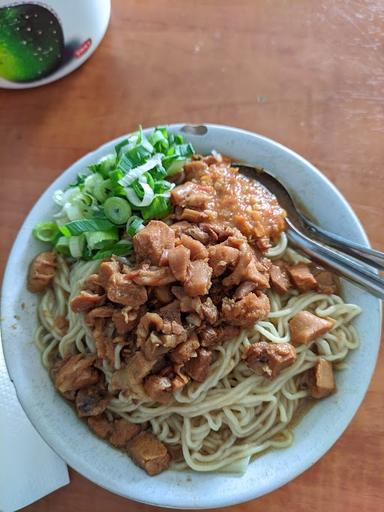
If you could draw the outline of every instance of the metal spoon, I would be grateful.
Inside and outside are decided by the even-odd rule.
[[[305,216],[285,187],[275,178],[264,170],[240,164],[232,164],[243,174],[259,182],[275,195],[279,203],[287,211],[287,235],[290,242],[297,246],[312,259],[330,268],[342,276],[352,281],[379,298],[384,299],[384,278],[380,277],[373,269],[384,270],[384,253],[368,248],[322,229],[316,225]],[[333,247],[323,244],[326,242]]]

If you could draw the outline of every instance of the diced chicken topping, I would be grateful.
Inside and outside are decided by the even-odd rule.
[[[111,306],[101,306],[93,309],[88,312],[86,316],[86,322],[90,325],[94,325],[96,319],[99,318],[111,318],[116,310]]]
[[[228,287],[240,284],[243,281],[252,281],[256,283],[259,288],[269,288],[269,277],[267,273],[258,270],[264,268],[257,260],[255,253],[247,243],[243,242],[240,248],[240,253],[238,261],[232,273],[223,280],[223,285]]]
[[[99,372],[92,366],[95,361],[96,357],[93,355],[86,356],[80,353],[62,360],[58,366],[54,368],[54,382],[57,389],[62,393],[81,389],[94,384],[99,380]]]
[[[134,249],[137,258],[143,260],[149,260],[154,265],[158,265],[163,251],[166,249],[172,249],[174,246],[175,238],[175,234],[173,230],[163,222],[154,220],[151,220],[145,228],[139,231],[133,238]]]
[[[131,307],[126,306],[121,309],[115,309],[112,316],[112,320],[118,334],[123,335],[127,333],[132,331],[137,325],[139,321],[139,314],[143,312],[140,308],[136,309],[132,309]]]
[[[222,244],[210,246],[208,250],[209,260],[209,264],[212,268],[213,272],[213,277],[217,277],[221,275],[226,271],[228,267],[235,266],[237,261],[239,257],[239,250]]]
[[[143,267],[138,270],[133,272],[129,275],[134,283],[143,286],[148,286],[152,287],[163,286],[177,281],[171,270],[167,267],[158,267],[147,268]]]
[[[332,363],[321,357],[317,362],[314,371],[314,380],[313,385],[310,390],[311,396],[317,399],[325,397],[336,391],[336,387],[335,383],[333,370]]]
[[[297,346],[301,344],[309,344],[317,338],[328,332],[334,325],[334,320],[325,319],[317,316],[308,311],[299,311],[289,322],[289,326],[291,342],[293,345]]]
[[[168,377],[164,376],[156,375],[150,375],[145,379],[144,386],[145,391],[150,398],[155,402],[164,404],[169,402],[172,397],[172,385],[171,381]]]
[[[42,252],[33,259],[29,267],[27,282],[27,287],[30,292],[37,293],[45,291],[54,279],[57,265],[56,260],[56,254],[53,252]]]
[[[146,431],[140,433],[136,436],[128,443],[127,450],[128,453],[136,464],[147,472],[151,476],[156,475],[168,468],[170,463],[170,456],[165,445],[155,437],[152,433]]]
[[[194,332],[185,342],[181,343],[171,352],[170,356],[171,360],[177,363],[184,363],[188,361],[197,355],[196,350],[199,348],[200,344],[196,334]]]
[[[70,306],[73,312],[77,313],[84,312],[88,311],[92,309],[100,306],[104,304],[106,299],[105,295],[100,295],[90,292],[82,290],[81,292],[70,301]]]
[[[187,274],[187,277],[183,284],[186,292],[189,296],[194,297],[207,294],[211,285],[212,270],[206,261],[200,260],[189,262]]]
[[[249,281],[244,281],[237,287],[233,295],[233,298],[237,300],[243,298],[250,293],[254,291],[257,287],[256,283]]]
[[[291,286],[287,273],[284,269],[277,265],[272,265],[270,271],[270,281],[273,288],[275,290],[280,294],[284,294],[288,292],[288,291]]]
[[[118,419],[113,421],[112,428],[112,432],[109,438],[109,442],[115,446],[121,448],[127,446],[128,442],[136,436],[141,430],[141,426],[137,424],[131,423],[124,419]]]
[[[109,300],[116,303],[135,308],[143,304],[147,301],[147,292],[144,286],[136,284],[132,280],[129,275],[126,274],[114,273],[109,279],[107,286],[107,295]]]
[[[263,375],[267,377],[274,377],[280,373],[281,371],[290,366],[296,361],[296,350],[290,343],[280,343],[276,344],[262,341],[250,345],[243,355],[243,359],[249,368],[259,375]]]
[[[270,311],[270,305],[268,297],[263,292],[258,292],[258,296],[254,293],[250,293],[241,299],[237,301],[233,299],[224,298],[222,304],[222,313],[224,320],[233,325],[246,326],[251,326],[258,320],[265,319],[268,315]]]
[[[196,240],[190,236],[181,233],[180,240],[182,245],[187,248],[190,252],[190,259],[193,260],[203,259],[203,260],[208,258],[208,252],[206,248],[200,241]]]
[[[204,382],[207,377],[212,357],[212,353],[210,351],[203,348],[199,348],[197,352],[197,356],[192,358],[187,361],[185,365],[186,373],[194,380],[198,382]]]
[[[173,274],[177,280],[182,282],[186,280],[187,276],[188,267],[190,263],[190,250],[183,246],[184,245],[180,245],[168,251],[168,260],[170,269]]]
[[[99,283],[105,288],[106,288],[109,280],[112,275],[120,272],[120,266],[118,261],[114,259],[109,260],[101,262],[98,273],[99,279]],[[83,288],[88,289],[86,286]],[[94,290],[91,289],[91,291],[96,291]]]
[[[111,383],[113,390],[129,390],[133,396],[140,398],[145,398],[146,396],[142,383],[144,378],[148,375],[157,361],[148,361],[140,351],[134,353],[132,357],[128,359],[126,366],[116,371],[112,374]]]
[[[107,439],[111,434],[113,430],[113,424],[107,420],[107,418],[103,415],[98,416],[92,416],[88,417],[87,421],[88,425],[95,434],[99,437],[103,439]]]
[[[313,268],[313,273],[316,280],[316,289],[319,293],[330,294],[337,294],[339,291],[339,285],[336,276],[330,272],[324,269],[317,267]]]
[[[85,416],[98,416],[104,412],[110,400],[110,397],[105,387],[100,385],[96,385],[85,388],[79,390],[76,396],[75,404],[76,406],[77,412],[80,417]]]
[[[188,180],[187,182],[174,188],[171,192],[171,200],[173,204],[178,206],[205,210],[207,207],[210,199],[214,193],[213,187],[198,184]]]
[[[300,290],[298,291],[305,292],[316,288],[317,283],[315,277],[311,272],[308,265],[305,263],[300,262],[290,267],[287,267],[288,272],[294,286]]]

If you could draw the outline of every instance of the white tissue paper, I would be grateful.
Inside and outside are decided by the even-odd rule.
[[[67,467],[64,461],[57,456],[41,438],[27,418],[18,401],[13,384],[7,373],[0,339],[0,512],[13,512],[35,501],[61,487],[69,483],[69,477]]]

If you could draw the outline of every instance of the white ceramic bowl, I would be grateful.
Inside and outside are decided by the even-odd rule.
[[[43,248],[31,235],[32,228],[37,222],[50,218],[54,211],[52,191],[70,184],[78,173],[113,149],[115,141],[111,141],[76,162],[49,187],[36,203],[20,230],[10,255],[4,279],[2,303],[4,352],[8,369],[16,388],[19,399],[30,420],[48,444],[74,469],[97,484],[127,498],[160,506],[187,508],[223,507],[252,499],[274,490],[293,479],[312,465],[331,447],[351,421],[365,394],[373,373],[379,345],[381,318],[380,301],[348,283],[344,283],[344,296],[348,301],[360,305],[363,311],[355,323],[361,339],[361,347],[348,356],[349,368],[337,374],[338,393],[317,403],[295,428],[295,442],[287,449],[269,451],[251,464],[244,476],[167,471],[156,477],[149,477],[132,463],[128,456],[114,449],[91,434],[85,424],[78,419],[72,409],[57,393],[40,361],[40,356],[32,341],[32,333],[35,327],[37,297],[27,292],[25,286],[27,269],[31,258]],[[348,204],[334,186],[306,160],[277,143],[258,135],[225,126],[207,125],[207,133],[203,135],[186,135],[199,153],[208,153],[213,149],[233,157],[270,170],[294,191],[321,226],[367,246],[368,240],[360,223]],[[183,125],[172,125],[173,130],[178,131]]]

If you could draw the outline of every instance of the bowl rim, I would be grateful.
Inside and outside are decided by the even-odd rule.
[[[99,481],[97,470],[90,474],[89,467],[74,459],[69,454],[71,450],[65,453],[55,445],[54,439],[44,432],[29,404],[24,400],[23,391],[19,389],[13,380],[12,364],[7,349],[8,344],[3,341],[7,336],[2,322],[1,328],[4,356],[9,376],[14,383],[18,399],[24,411],[36,430],[50,447],[69,465],[83,476],[106,490],[123,497],[147,504],[169,508],[177,508],[181,506],[186,509],[214,508],[239,504],[262,496],[279,488],[294,479],[308,469],[324,455],[339,438],[351,422],[362,402],[366,394],[375,370],[380,346],[380,334],[375,344],[376,350],[370,374],[363,386],[361,397],[355,402],[352,409],[337,435],[328,439],[321,450],[313,457],[302,461],[295,471],[274,478],[273,484],[261,489],[257,492],[251,490],[239,492],[229,499],[218,496],[205,496],[203,501],[194,506],[187,506],[176,497],[172,503],[166,502],[160,498],[155,501],[144,499],[136,494],[128,494],[120,491],[115,487]],[[338,198],[348,213],[348,218],[353,220],[361,238],[366,246],[370,247],[369,240],[359,219],[348,202],[334,184],[311,163],[291,149],[265,136],[246,130],[226,125],[206,123],[201,123],[205,127],[229,132],[238,137],[245,136],[254,138],[283,153],[288,154],[322,179]],[[13,259],[24,237],[25,228],[30,217],[38,210],[38,206],[43,197],[54,190],[56,181],[71,170],[73,166],[85,166],[84,162],[93,157],[97,153],[105,151],[124,138],[128,134],[124,134],[99,146],[72,163],[50,183],[35,202],[18,231],[8,258],[5,268],[2,286],[1,311],[5,310],[5,292],[12,283],[10,263]],[[173,124],[164,124],[172,131],[178,131],[188,123],[175,123]],[[381,325],[382,317],[382,305],[378,298],[378,313],[377,317],[378,325]],[[143,129],[144,133],[150,132],[154,127]]]

